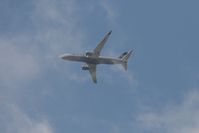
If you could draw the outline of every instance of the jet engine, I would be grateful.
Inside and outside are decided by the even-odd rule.
[[[87,64],[83,65],[82,66],[82,70],[89,70],[89,68]]]
[[[86,56],[90,56],[89,57],[93,55],[93,52],[86,52]]]

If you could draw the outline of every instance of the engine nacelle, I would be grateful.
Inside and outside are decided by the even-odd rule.
[[[82,68],[82,70],[89,70],[89,69],[88,65],[83,65]]]
[[[93,52],[86,52],[86,56],[90,56],[88,57],[93,56]]]

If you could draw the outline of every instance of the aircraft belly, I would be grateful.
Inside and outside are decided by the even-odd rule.
[[[121,62],[121,60],[112,58],[108,58],[100,57],[99,58],[93,57],[80,56],[72,55],[68,55],[61,58],[63,58],[63,59],[72,61],[76,61],[85,62],[89,64],[120,64]]]
[[[85,59],[85,63],[86,62],[90,64],[120,64],[121,62],[121,60],[116,59],[112,59],[110,58],[111,59],[107,58],[99,58],[101,57],[97,58],[91,58],[93,57]]]
[[[83,56],[69,55],[62,57],[64,60],[76,61],[89,63],[90,64],[98,64],[98,62],[96,58],[89,57]]]
[[[61,57],[65,60],[76,61],[85,61],[86,60],[85,57],[81,56],[76,56],[70,55],[72,56],[67,56]]]
[[[98,64],[120,64],[122,62],[119,60],[115,59],[103,58],[99,58],[98,60]]]

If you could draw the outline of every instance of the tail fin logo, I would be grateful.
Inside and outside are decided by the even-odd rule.
[[[133,51],[132,49],[131,51],[123,53],[119,58],[122,60],[122,66],[123,66],[125,70],[127,70],[128,62],[128,60],[131,55]]]

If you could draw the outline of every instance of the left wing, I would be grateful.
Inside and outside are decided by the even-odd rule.
[[[99,56],[102,49],[104,45],[108,39],[112,31],[108,32],[102,40],[93,51],[96,57],[97,56],[98,57]]]
[[[89,68],[89,71],[91,75],[92,79],[94,83],[97,83],[96,72],[96,65],[92,64],[87,64]]]

